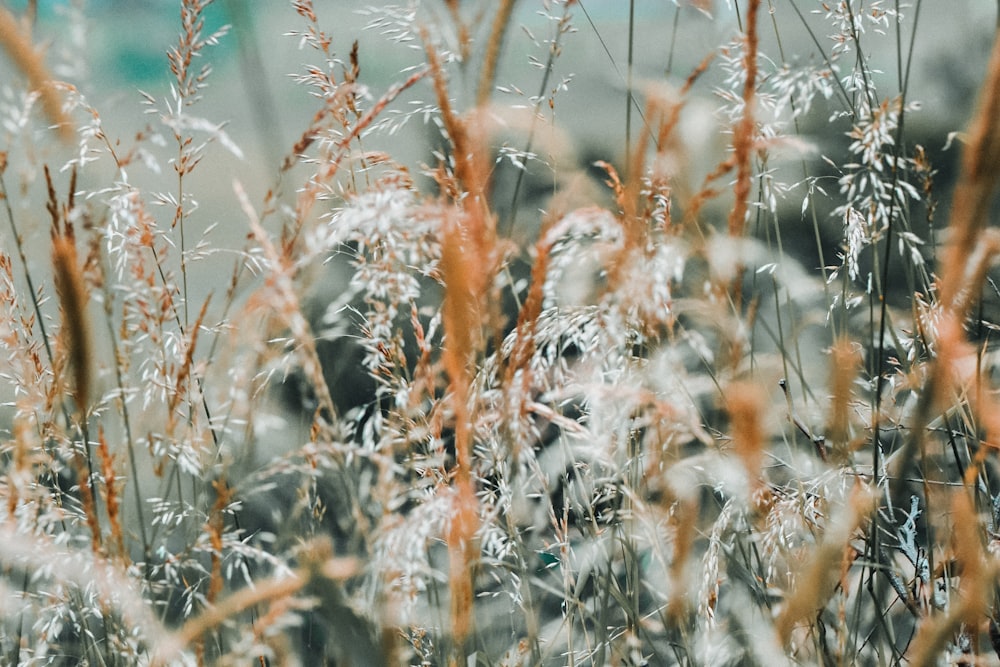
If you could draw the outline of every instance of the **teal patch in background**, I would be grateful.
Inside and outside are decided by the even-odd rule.
[[[136,46],[124,46],[113,53],[111,58],[103,64],[104,68],[112,73],[113,78],[121,83],[141,84],[164,79],[169,72],[166,54],[162,52],[155,52]]]
[[[555,555],[545,551],[536,551],[537,554],[542,564],[539,570],[546,570],[559,567],[560,559]]]
[[[170,74],[165,47],[176,45],[181,28],[180,5],[179,0],[144,1],[128,0],[87,0],[86,5],[90,36],[106,45],[94,53],[92,65],[98,78],[114,80],[116,85],[124,86],[169,80]],[[240,3],[249,4],[249,0],[229,0],[210,4],[202,13],[204,24],[201,37],[206,38],[225,26],[235,23],[229,9]],[[37,22],[55,26],[66,20],[72,2],[68,0],[40,0],[37,4]],[[206,47],[204,61],[216,67],[234,57],[237,49],[236,38],[232,29],[214,45]],[[28,0],[10,0],[9,5],[15,14],[22,15],[29,6]]]
[[[57,17],[60,9],[70,4],[69,0],[43,0],[35,4],[39,20],[47,20]],[[20,15],[26,10],[29,4],[26,0],[9,0],[5,4],[16,14]],[[100,6],[108,3],[94,2],[90,6]]]

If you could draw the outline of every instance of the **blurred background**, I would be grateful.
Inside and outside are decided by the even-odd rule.
[[[720,0],[588,0],[571,7],[573,32],[560,38],[561,50],[543,96],[565,83],[543,115],[560,130],[559,141],[571,141],[576,159],[620,162],[624,151],[630,8],[634,13],[633,84],[639,98],[634,109],[639,112],[643,90],[651,84],[679,86],[709,52],[728,41],[738,32],[737,3]],[[230,32],[204,54],[214,70],[196,113],[213,122],[227,122],[228,132],[246,157],[237,163],[221,162],[218,167],[252,185],[270,178],[319,105],[293,77],[321,59],[292,34],[306,26],[289,2],[278,0],[217,0],[206,10],[206,34],[230,25]],[[139,89],[160,101],[168,97],[171,78],[165,54],[180,30],[179,0],[7,0],[7,6],[18,15],[33,17],[34,41],[44,47],[54,75],[77,86],[100,113],[109,133],[126,139],[150,122]],[[872,66],[893,82],[900,57],[907,59],[914,18],[918,16],[907,100],[921,102],[922,110],[908,119],[913,137],[927,135],[926,148],[937,154],[950,131],[962,129],[971,109],[996,22],[997,4],[991,0],[904,3],[900,43],[894,29],[883,36],[871,32],[862,39]],[[423,59],[418,40],[393,42],[386,27],[366,27],[394,4],[367,0],[319,1],[314,4],[319,24],[331,36],[334,55],[345,62],[355,40],[359,41],[360,81],[375,100]],[[538,94],[555,19],[563,10],[559,4],[545,0],[519,1],[496,83],[508,92],[494,95],[501,106],[530,106],[529,97]],[[794,63],[821,59],[819,47],[832,48],[820,15],[823,3],[807,0],[767,3],[772,10],[762,16],[761,34],[768,57]],[[712,115],[718,101],[712,89],[720,84],[717,67],[711,67],[695,91],[684,128],[689,145],[717,148],[719,127]],[[399,161],[415,166],[430,159],[431,131],[412,121],[397,135],[387,138],[371,136],[373,150],[389,148]],[[803,122],[799,131],[822,150],[840,143],[844,125],[827,123],[828,110],[820,109]],[[402,114],[431,102],[430,86],[420,84],[393,103],[391,113]],[[463,15],[485,32],[492,17],[492,3],[462,2]],[[424,1],[420,14],[432,27],[449,25],[444,3]],[[476,80],[453,81],[455,95],[474,92]],[[0,59],[0,81],[14,83],[19,75]],[[714,153],[698,166],[703,172],[719,158]],[[873,11],[899,3],[866,3]],[[408,3],[396,3],[402,15]],[[894,86],[880,87],[888,95]]]
[[[520,0],[504,48],[493,99],[501,133],[495,144],[518,152],[530,146],[540,159],[528,165],[512,236],[529,241],[551,192],[583,177],[575,204],[608,201],[596,160],[622,166],[629,134],[636,137],[647,89],[678,89],[701,61],[739,34],[739,3],[716,0],[589,0],[569,6],[547,0]],[[279,166],[321,105],[311,90],[295,80],[310,65],[323,65],[323,56],[296,35],[307,27],[290,2],[275,0],[217,0],[206,10],[206,35],[229,25],[228,33],[202,55],[213,68],[201,100],[189,113],[224,126],[238,153],[217,142],[209,149],[189,190],[200,206],[190,223],[203,230],[215,224],[210,240],[215,246],[240,247],[248,229],[232,192],[237,180],[259,205],[262,194],[277,187]],[[72,83],[99,114],[107,135],[127,146],[144,127],[166,135],[158,118],[170,96],[172,78],[165,53],[181,31],[179,0],[8,0],[7,6],[29,26],[55,77]],[[924,146],[938,172],[939,224],[944,223],[959,142],[949,142],[969,119],[998,17],[994,0],[901,3],[904,21],[864,35],[862,56],[877,73],[879,95],[898,96],[904,67],[909,63],[907,100],[920,106],[906,117],[908,141]],[[443,1],[392,4],[358,0],[315,1],[318,24],[330,37],[335,72],[345,65],[356,39],[364,108],[368,108],[424,61],[419,38],[401,34],[393,22],[419,3],[420,21],[454,44],[453,25]],[[688,97],[678,134],[686,158],[676,187],[694,192],[728,150],[727,124],[718,116],[719,91],[732,90],[716,58]],[[808,0],[769,2],[761,18],[763,77],[785,64],[820,63],[833,46],[821,3]],[[430,84],[425,80],[395,99],[383,116],[395,129],[365,135],[365,149],[386,152],[415,174],[433,161],[441,133],[422,111],[434,103]],[[835,176],[824,156],[839,165],[847,161],[849,119],[834,119],[838,100],[821,100],[811,112],[797,119],[793,133],[815,148],[807,156],[810,174],[829,177],[827,210],[837,206]],[[462,2],[460,11],[481,45],[496,6],[492,2]],[[817,265],[813,229],[792,225],[787,234],[790,249],[811,270]],[[478,53],[471,68],[455,68],[451,84],[458,108],[468,108],[475,94]],[[505,215],[514,178],[513,161],[499,160],[496,175],[497,211]],[[0,58],[0,104],[16,107],[20,73]],[[128,175],[139,187],[166,188],[163,175],[134,168]],[[835,249],[842,240],[842,220],[823,218],[824,242]],[[163,171],[177,150],[168,136],[157,156]],[[791,218],[798,219],[802,190],[780,204]],[[202,297],[218,279],[206,265],[205,280],[194,282]],[[872,13],[897,6],[891,2],[869,2],[859,5]],[[546,78],[550,43],[558,39],[559,54]],[[87,169],[85,187],[99,188],[99,170]],[[572,16],[565,33],[558,36],[558,20],[566,10]],[[705,214],[724,219],[724,200]],[[40,230],[47,222],[43,211],[34,211]],[[629,119],[628,80],[635,94]],[[536,107],[541,121],[533,127],[530,118]]]

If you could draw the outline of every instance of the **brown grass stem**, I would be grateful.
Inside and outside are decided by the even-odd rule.
[[[57,131],[61,140],[67,143],[73,142],[75,134],[74,124],[63,108],[63,101],[57,91],[57,85],[45,65],[42,57],[34,47],[18,19],[6,7],[0,7],[0,43],[17,68],[27,77],[29,86],[40,96],[45,113]]]
[[[491,27],[480,75],[476,97],[476,107],[483,107],[487,105],[492,94],[501,52],[504,42],[504,38],[510,24],[510,19],[516,4],[516,0],[500,0]]]
[[[69,364],[73,379],[73,398],[81,418],[85,418],[90,406],[90,390],[93,379],[93,347],[87,307],[89,298],[78,261],[75,243],[71,237],[57,236],[53,238],[52,260],[55,276],[56,288],[62,315],[62,333],[69,356]]]
[[[729,234],[734,237],[743,237],[752,180],[752,154],[756,133],[754,113],[757,79],[758,38],[757,25],[757,16],[761,0],[749,0],[747,8],[744,49],[744,80],[742,94],[743,105],[742,115],[733,131],[733,157],[737,172],[736,181],[733,189],[734,203],[728,219]]]
[[[948,229],[949,241],[941,265],[941,275],[939,285],[939,300],[947,308],[952,308],[957,295],[966,288],[965,275],[968,259],[973,256],[986,222],[987,212],[1000,176],[1000,112],[1000,37],[994,43],[987,69],[987,74],[980,91],[978,107],[970,123],[967,143],[963,152],[960,177],[953,197],[953,205]],[[959,318],[964,317],[964,312],[954,313]]]
[[[355,575],[360,567],[356,560],[344,558],[331,558],[314,568],[310,565],[300,568],[290,574],[258,582],[251,588],[247,588],[232,594],[215,605],[210,606],[198,616],[188,620],[176,633],[165,633],[157,643],[151,661],[151,665],[168,665],[185,649],[207,633],[255,606],[268,602],[274,603],[297,594],[308,586],[314,577],[321,576],[334,581],[345,580]]]
[[[464,661],[474,626],[472,613],[474,597],[473,569],[478,560],[475,535],[478,528],[478,501],[475,493],[472,468],[472,427],[469,407],[472,364],[482,343],[481,333],[483,324],[482,300],[485,283],[477,274],[483,267],[475,262],[476,257],[464,247],[463,215],[457,211],[444,231],[442,254],[442,276],[446,291],[443,307],[443,324],[446,338],[442,359],[449,381],[450,402],[455,422],[455,447],[456,457],[452,514],[447,537],[450,564],[451,620],[456,662]]]

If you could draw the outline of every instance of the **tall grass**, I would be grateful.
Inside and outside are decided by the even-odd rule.
[[[81,25],[36,24],[34,2],[20,15],[0,8],[0,36],[10,77],[3,94],[0,195],[6,226],[0,239],[0,650],[3,664],[517,665],[990,664],[1000,659],[997,446],[992,267],[1000,242],[990,223],[1000,164],[1000,46],[994,46],[966,132],[951,126],[917,143],[920,92],[914,66],[927,38],[921,1],[680,3],[645,9],[671,31],[659,74],[645,81],[638,65],[643,4],[620,2],[618,23],[594,20],[600,3],[563,0],[485,2],[429,1],[365,9],[371,33],[393,46],[418,44],[397,82],[379,89],[366,78],[366,48],[336,29],[330,8],[299,0],[286,10],[299,26],[286,39],[316,62],[293,74],[309,116],[263,186],[232,177],[218,193],[221,158],[254,161],[222,120],[203,118],[217,78],[209,64],[230,31],[206,29],[208,1],[181,0],[178,42],[164,46],[168,93],[135,95],[150,124],[129,139],[119,138],[85,80],[62,81],[45,33]],[[596,117],[597,93],[580,109],[568,52],[581,32],[594,37],[625,114]],[[581,160],[564,147],[562,119],[595,120],[619,148]],[[407,164],[393,151],[393,136],[422,121],[430,135],[423,164]],[[198,200],[221,198],[242,245],[225,247]],[[938,178],[940,145],[962,154],[954,187]],[[722,34],[724,45],[692,47],[681,35]],[[527,61],[536,67],[526,82],[513,72]]]

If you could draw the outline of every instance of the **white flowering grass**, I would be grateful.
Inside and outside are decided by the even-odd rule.
[[[646,10],[656,27],[677,22],[668,58],[700,63],[641,84],[633,53],[646,47],[639,3],[621,3],[619,24],[602,24],[591,1],[416,2],[365,9],[369,37],[413,51],[394,83],[378,86],[365,72],[376,57],[309,0],[290,3],[297,26],[273,45],[308,63],[292,75],[311,114],[262,188],[229,174],[219,189],[217,154],[251,161],[251,141],[209,114],[215,51],[238,31],[206,28],[210,2],[182,0],[178,42],[165,46],[166,94],[135,93],[149,124],[136,137],[119,139],[87,92],[86,69],[6,28],[33,23],[32,3],[19,15],[0,8],[0,41],[14,67],[0,94],[0,524],[0,662],[11,664],[695,665],[700,664],[986,664],[1000,654],[997,602],[997,409],[991,366],[990,272],[1000,243],[985,221],[998,176],[1000,57],[994,54],[967,134],[949,231],[939,234],[937,166],[910,129],[923,109],[914,68],[926,2],[715,3],[673,3]],[[569,56],[582,31],[596,35],[610,87],[595,94],[621,97],[621,118],[566,104],[579,79]],[[573,165],[572,122],[580,115],[621,139],[622,151]],[[224,198],[244,241],[220,248],[202,198]],[[432,135],[420,164],[403,163],[399,137],[419,123]],[[685,27],[716,35],[720,46],[684,42]],[[621,25],[629,56],[619,59],[608,40]],[[919,141],[950,142],[958,127]],[[70,13],[74,41],[86,24]]]

